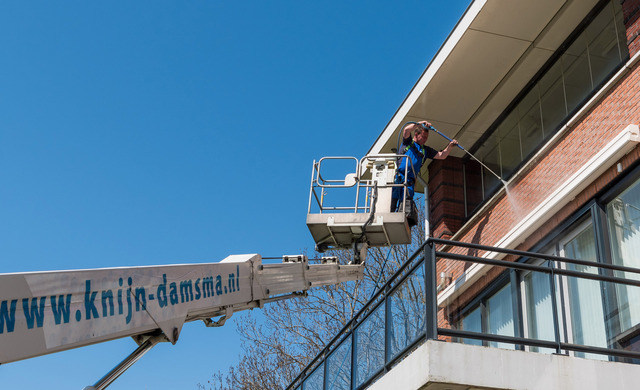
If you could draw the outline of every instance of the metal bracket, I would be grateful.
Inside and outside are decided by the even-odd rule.
[[[204,319],[203,321],[207,327],[220,327],[224,325],[227,319],[229,319],[233,314],[233,307],[228,305],[225,309],[225,314],[220,318],[216,321],[210,318]]]

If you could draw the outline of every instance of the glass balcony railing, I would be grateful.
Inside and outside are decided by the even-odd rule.
[[[640,363],[640,352],[620,344],[612,344],[607,347],[580,344],[575,340],[566,340],[567,334],[571,334],[566,321],[562,321],[563,315],[570,311],[569,302],[559,298],[558,288],[569,280],[582,280],[600,284],[602,289],[617,285],[640,290],[640,269],[559,257],[530,252],[518,251],[430,238],[415,252],[372,298],[308,365],[287,388],[292,390],[357,389],[365,388],[428,339],[444,339],[484,346],[527,350],[532,352],[569,354],[578,357],[587,355],[602,359],[630,363]],[[544,290],[549,290],[547,315],[536,320],[541,324],[546,323],[546,328],[550,330],[544,337],[533,332],[516,331],[525,327],[512,325],[521,318],[523,313],[502,314],[484,323],[496,324],[495,328],[468,327],[465,331],[462,318],[457,329],[439,327],[437,316],[437,295],[436,262],[443,259],[484,264],[512,270],[520,275],[519,280],[531,280],[530,275],[536,275],[536,286],[545,285]],[[518,261],[509,261],[459,254],[463,253],[499,253],[516,257]],[[501,294],[497,293],[486,300],[493,306],[499,305]],[[517,283],[527,294],[532,283]],[[583,273],[577,269],[588,265],[591,271]],[[447,246],[448,252],[439,251],[436,246]],[[630,278],[615,277],[622,272]],[[521,310],[527,310],[527,305],[523,303]],[[514,307],[507,301],[504,307]],[[513,332],[506,331],[508,325]]]

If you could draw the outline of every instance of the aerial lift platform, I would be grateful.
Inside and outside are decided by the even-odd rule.
[[[316,251],[321,252],[331,249],[353,249],[356,262],[363,260],[366,247],[379,247],[411,243],[411,231],[405,208],[409,207],[409,203],[405,201],[407,182],[395,183],[395,176],[399,161],[408,156],[392,154],[367,155],[359,160],[354,157],[325,157],[313,163],[307,219],[307,225],[316,243]],[[391,212],[392,190],[399,187],[402,200],[398,212]],[[341,173],[348,172],[344,177],[335,171],[341,169]],[[404,164],[410,170],[411,164]],[[405,171],[404,178],[408,176]]]

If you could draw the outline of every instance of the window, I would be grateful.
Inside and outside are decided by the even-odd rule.
[[[484,144],[481,153],[484,157],[483,159],[485,164],[493,171],[499,174],[501,168],[498,139],[494,136],[491,136],[489,140]],[[488,195],[487,191],[493,191],[493,190],[499,182],[498,178],[485,169],[484,168],[482,172],[483,175],[482,180],[484,191],[485,192],[484,196],[487,197]]]
[[[555,340],[551,291],[551,280],[549,275],[538,272],[526,272],[522,278],[523,290],[523,298],[524,310],[523,314],[525,326],[524,330],[526,337],[539,340],[550,341]],[[555,350],[531,346],[529,350],[536,352],[554,353]]]
[[[632,186],[620,194],[607,204],[606,211],[612,263],[618,265],[640,268],[640,216],[640,182],[635,182]],[[640,288],[633,286],[617,285],[615,291],[615,306],[611,308],[608,317],[617,320],[617,324],[611,325],[618,328],[616,333],[628,333],[632,338],[640,326]],[[616,271],[615,276],[639,280],[640,276],[636,274]]]
[[[563,276],[556,276],[555,283],[559,314],[558,318],[562,339],[575,344],[599,347],[640,351],[640,287],[610,282]],[[543,252],[567,257],[640,269],[640,180],[640,167],[625,180],[611,190],[600,199],[595,199],[586,209],[591,210],[546,244],[549,249]],[[552,288],[549,276],[533,272],[522,272],[521,277],[521,288],[525,337],[552,341],[554,337],[553,323],[548,320],[553,314],[551,295]],[[640,280],[640,275],[631,272],[613,271],[586,265],[566,265],[566,269],[636,280]],[[606,359],[603,355],[575,353],[575,355],[598,359]],[[535,351],[547,352],[546,349],[530,348]]]
[[[559,127],[563,120],[568,115],[564,90],[564,86],[562,80],[562,68],[560,63],[557,63],[551,67],[544,78],[540,80],[539,85],[540,98],[542,118],[542,125],[544,133],[547,137],[553,134],[555,130]]]
[[[500,154],[501,158],[500,162],[504,170],[508,171],[512,171],[515,169],[522,159],[522,153],[520,139],[520,129],[518,119],[514,112],[505,119],[498,129],[497,133],[499,138]]]
[[[510,284],[508,284],[487,300],[486,309],[487,307],[487,323],[488,327],[487,332],[493,334],[508,336],[514,336],[515,334],[514,329],[513,310]],[[514,349],[513,344],[506,344],[502,343],[490,342],[490,346],[494,347]]]
[[[572,277],[566,277],[564,282],[567,286],[568,318],[570,333],[570,342],[577,344],[598,347],[607,347],[607,342],[604,317],[602,287],[599,281]],[[561,242],[560,255],[566,257],[597,262],[595,237],[592,224],[590,220],[569,235],[566,241]],[[598,269],[594,267],[579,265],[568,265],[566,268],[582,272],[597,273]],[[606,359],[603,355],[593,355],[589,358]],[[576,356],[586,356],[582,353],[576,353]]]
[[[615,65],[616,59],[621,57],[621,53],[620,49],[621,43],[626,41],[626,37],[623,38],[620,34],[624,29],[618,27],[623,25],[619,25],[611,19],[622,18],[620,11],[617,16],[613,6],[608,6],[599,14],[585,31],[589,53],[591,76],[595,85],[600,84]]]
[[[567,50],[562,56],[560,60],[564,73],[564,81],[567,95],[568,111],[572,111],[576,109],[582,101],[586,99],[592,89],[592,85],[587,52],[587,44],[584,36],[580,36]]]
[[[482,333],[482,326],[481,311],[480,307],[477,307],[462,318],[461,325],[461,329],[478,333]],[[475,339],[465,339],[462,341],[466,344],[477,345],[482,345],[482,341]]]
[[[532,271],[512,271],[507,281],[506,273],[461,311],[457,324],[458,329],[474,332],[510,336],[519,335],[522,328],[524,338],[556,342],[556,322],[559,341],[578,345],[635,351],[640,351],[640,287],[579,277]],[[594,199],[531,251],[587,261],[586,265],[577,265],[556,261],[553,265],[567,270],[635,280],[640,280],[640,274],[597,267],[597,262],[640,269],[640,166],[635,171],[599,199]],[[463,343],[514,349],[512,344],[463,339]],[[607,360],[608,356],[593,353],[571,352],[573,356]],[[552,354],[556,349],[529,346],[527,350]],[[640,364],[640,360],[610,357],[615,360]],[[551,265],[550,260],[534,260],[535,265]]]
[[[557,303],[558,311],[556,318],[560,332],[560,340],[574,344],[598,347],[607,347],[607,333],[604,312],[603,282],[570,276],[555,276],[553,280],[548,273],[528,272],[521,273],[521,290],[523,305],[524,337],[547,341],[556,341],[552,291],[556,292],[556,301],[564,304]],[[551,241],[542,253],[595,262],[598,261],[594,226],[591,220],[591,212],[587,214]],[[575,265],[557,262],[553,266],[584,273],[598,273],[599,268],[586,265]],[[576,352],[575,356],[606,360],[607,356],[581,353]],[[554,349],[531,347],[528,349],[535,352],[554,353]],[[537,265],[549,264],[544,261],[538,260]]]
[[[544,137],[542,126],[542,119],[540,114],[539,95],[537,85],[523,98],[516,108],[519,116],[519,121],[522,147],[524,156],[531,154],[537,144],[538,145],[543,141]]]
[[[468,331],[508,336],[515,336],[515,331],[511,283],[505,283],[497,292],[493,293],[487,297],[482,298],[472,309],[463,314],[458,324],[458,328]],[[462,342],[466,344],[477,345],[485,345],[502,348],[511,349],[516,347],[512,344],[492,342],[484,343],[480,340],[472,339],[463,339]]]

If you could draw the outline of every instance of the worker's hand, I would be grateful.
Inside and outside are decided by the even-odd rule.
[[[449,143],[446,147],[435,155],[434,159],[444,159],[448,157],[453,147],[458,145],[458,141],[454,139],[449,142]]]
[[[458,141],[454,139],[450,141],[450,142],[445,149],[448,152],[454,147],[458,145]]]
[[[429,129],[431,127],[431,123],[427,121],[421,121],[419,122],[412,122],[409,124],[404,126],[403,135],[402,135],[404,140],[409,139],[412,135],[412,133],[415,133],[418,129],[423,130],[424,130],[423,126],[426,126],[426,129]]]
[[[421,122],[417,122],[428,129],[432,127],[432,124],[430,122],[426,121],[419,121]]]

